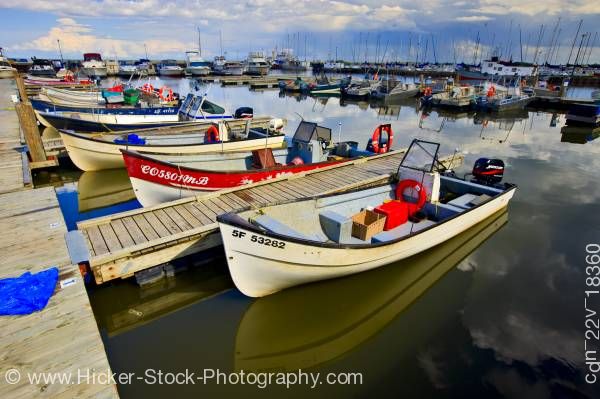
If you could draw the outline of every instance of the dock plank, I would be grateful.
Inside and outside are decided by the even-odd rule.
[[[185,231],[193,228],[194,226],[183,217],[182,218],[181,214],[176,211],[175,207],[171,208],[164,208],[164,212],[173,220],[181,231]]]
[[[117,220],[111,224],[123,248],[135,245],[135,243],[133,239],[125,227],[122,220]]]
[[[159,209],[154,212],[154,213],[161,222],[167,229],[172,234],[180,233],[182,231],[179,227],[168,215],[165,211],[164,209]]]
[[[198,227],[204,225],[204,223],[203,223],[198,219],[182,205],[178,205],[180,206],[175,206],[173,209],[178,213],[193,227]]]
[[[220,198],[219,197],[216,197],[209,199],[208,202],[213,204],[224,212],[229,212],[237,208],[227,203]]]
[[[142,244],[148,241],[147,239],[132,217],[126,217],[122,219],[125,226],[130,234],[136,245]]]
[[[147,212],[142,215],[147,221],[153,229],[161,238],[169,236],[170,234],[169,230],[163,225],[153,212]]]
[[[99,229],[109,250],[109,252],[117,251],[123,248],[114,231],[110,224],[104,224],[99,226]]]
[[[98,226],[94,226],[86,230],[90,239],[93,248],[96,254],[103,254],[109,252],[108,248],[100,231]]]
[[[193,215],[204,225],[212,223],[212,221],[203,213],[197,208],[193,206],[193,204],[188,203],[183,205],[185,209]]]
[[[213,224],[216,220],[217,213],[208,207],[207,207],[205,203],[201,202],[192,202],[194,203],[190,204],[199,210],[210,219]]]
[[[133,215],[133,219],[145,237],[149,241],[159,238],[159,236],[155,229],[151,225],[145,217],[146,214],[141,214],[139,215]]]
[[[224,195],[224,198],[235,203],[240,208],[246,208],[250,206],[250,204],[245,201],[234,193],[229,193]]]

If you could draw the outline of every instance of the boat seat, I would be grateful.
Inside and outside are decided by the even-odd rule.
[[[274,233],[292,237],[303,240],[318,241],[325,242],[325,238],[318,235],[307,235],[297,231],[290,227],[271,217],[267,215],[258,215],[249,220],[251,223],[266,230],[266,231]]]
[[[263,148],[265,149],[254,150],[252,151],[253,163],[252,167],[258,169],[262,169],[271,168],[277,166],[282,165],[276,162],[271,148]]]
[[[436,222],[428,219],[424,219],[418,223],[407,222],[393,229],[386,231],[381,232],[375,235],[371,239],[371,243],[389,242],[402,237],[409,235],[411,232],[414,233],[436,224]]]
[[[425,213],[435,220],[443,220],[447,218],[451,217],[458,213],[464,212],[466,209],[455,206],[437,202],[439,203],[426,203],[423,209]]]
[[[325,210],[319,214],[319,220],[322,228],[326,236],[332,241],[339,243],[347,243],[350,241],[352,230],[352,219],[330,210]]]
[[[464,209],[468,209],[472,207],[480,204],[486,201],[492,197],[485,194],[479,195],[469,194],[465,194],[447,203],[449,205],[455,206]]]

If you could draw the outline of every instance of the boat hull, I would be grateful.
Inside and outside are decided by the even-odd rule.
[[[174,70],[168,69],[159,69],[158,71],[158,75],[163,76],[181,77],[182,76],[186,73],[185,72],[183,69]]]
[[[70,117],[65,115],[59,115],[52,113],[47,113],[35,111],[36,116],[40,123],[46,127],[53,127],[58,130],[71,130],[84,133],[101,132],[108,132],[141,129],[156,128],[181,125],[189,124],[191,121],[142,121],[122,123],[117,123],[90,121],[74,117]],[[231,117],[222,119],[232,119]]]
[[[210,144],[161,145],[121,145],[109,141],[99,140],[61,131],[60,134],[69,156],[75,165],[81,170],[90,171],[119,168],[126,167],[120,149],[133,150],[150,154],[154,153],[167,154],[187,154],[218,153],[234,151],[249,151],[262,148],[280,148],[285,145],[283,135],[271,137],[267,140],[263,138]]]
[[[251,65],[247,66],[246,74],[250,75],[263,76],[267,75],[269,73],[270,67],[266,66],[254,66]]]
[[[193,76],[206,76],[210,74],[210,68],[206,66],[204,67],[187,67],[187,72],[191,74]]]
[[[280,236],[262,234],[219,221],[219,226],[231,275],[238,289],[247,296],[262,297],[292,286],[349,275],[373,269],[417,254],[444,242],[473,226],[495,213],[507,207],[509,201],[515,193],[513,188],[484,204],[469,210],[458,216],[399,241],[383,245],[358,248],[331,247],[314,245],[284,239]]]
[[[82,74],[92,77],[98,77],[102,78],[107,76],[107,68],[105,67],[83,67],[81,70]]]
[[[15,68],[11,68],[9,69],[0,69],[0,78],[12,78],[14,77],[17,70]]]
[[[244,169],[220,171],[214,169],[225,168],[230,165],[234,167],[252,163],[252,152],[225,154],[218,154],[217,160],[212,155],[205,156],[204,160],[198,156],[194,157],[197,164],[205,164],[206,169],[191,168],[172,163],[160,162],[151,158],[124,152],[123,157],[135,194],[139,202],[145,207],[186,197],[199,195],[208,192],[250,184],[256,182],[278,178],[287,175],[291,175],[329,166],[339,163],[341,161],[323,162],[293,166],[284,166],[268,169]],[[277,162],[284,162],[288,153],[287,149],[273,153]]]

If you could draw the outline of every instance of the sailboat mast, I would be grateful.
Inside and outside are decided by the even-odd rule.
[[[519,23],[519,34],[520,52],[520,59],[522,63],[523,61],[523,50],[522,37],[522,33],[521,26]]]
[[[539,48],[543,37],[544,31],[544,24],[541,24],[540,31],[538,36],[538,40],[536,46],[535,52],[533,60],[533,63],[536,64],[539,53]]]
[[[219,30],[220,44],[220,53],[221,57],[223,56],[223,52],[222,39],[222,32],[223,31]]]
[[[595,46],[598,34],[597,30],[594,35],[594,40],[593,38],[592,44],[590,48],[590,50],[588,54],[587,61],[586,63],[589,65],[590,60],[592,52]]]
[[[567,62],[567,66],[570,63],[572,55],[577,39],[578,36],[583,22],[583,20],[582,18],[579,22],[576,34],[574,37],[572,45]]]
[[[60,44],[60,40],[58,38],[57,41],[60,56],[61,60],[61,62],[64,62],[63,57],[63,56]]]
[[[201,36],[200,29],[201,28],[197,27],[198,37],[198,47],[199,55],[202,56],[201,40]]]

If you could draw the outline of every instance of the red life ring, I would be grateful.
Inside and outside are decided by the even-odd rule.
[[[150,83],[146,83],[142,86],[141,91],[147,94],[154,94],[154,88]]]
[[[424,90],[424,96],[431,96],[432,94],[432,88],[430,87],[426,87]]]
[[[496,91],[495,87],[494,86],[490,86],[490,87],[487,92],[487,97],[493,97],[495,95]]]
[[[159,98],[164,101],[166,102],[170,102],[173,101],[174,98],[172,89],[166,86],[163,86],[159,91]],[[167,92],[167,95],[165,95],[165,92]]]
[[[406,179],[399,182],[396,188],[395,193],[396,200],[404,202],[403,194],[406,189],[411,188],[415,191],[417,191],[419,195],[418,201],[415,203],[407,203],[409,216],[411,216],[418,211],[425,205],[427,198],[427,194],[425,188],[422,184],[415,180],[411,179]]]
[[[220,141],[219,132],[216,126],[212,125],[208,129],[206,133],[206,138],[207,142],[211,143],[215,143]]]
[[[374,130],[371,141],[371,144],[373,148],[373,152],[381,154],[388,152],[392,145],[393,141],[393,133],[392,129],[391,124],[384,124],[380,125]],[[387,144],[383,144],[380,149],[379,140],[382,132],[386,133],[388,137],[388,141]]]

